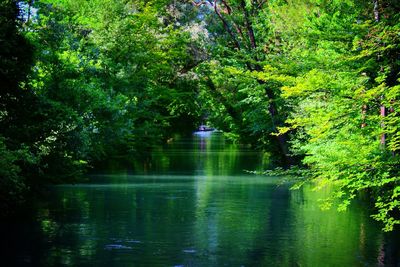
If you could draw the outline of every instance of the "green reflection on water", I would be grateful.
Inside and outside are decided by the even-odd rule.
[[[88,184],[57,186],[51,193],[51,200],[38,209],[35,221],[30,223],[30,232],[37,237],[29,245],[37,247],[33,252],[26,249],[16,253],[20,266],[32,264],[38,266],[376,266],[393,264],[400,251],[392,244],[397,244],[381,234],[379,227],[370,220],[366,211],[355,205],[348,212],[322,211],[318,208],[318,201],[326,192],[314,192],[307,187],[298,191],[290,191],[287,185],[279,185],[278,178],[246,175],[242,170],[262,168],[262,164],[268,164],[262,154],[226,143],[221,135],[211,137],[195,136],[191,139],[183,139],[158,150],[146,162],[132,164],[134,170],[118,170],[93,176]]]

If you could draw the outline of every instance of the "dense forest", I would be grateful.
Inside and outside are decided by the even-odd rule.
[[[2,213],[7,214],[46,184],[75,182],[92,167],[111,157],[141,157],[155,145],[166,142],[175,133],[188,134],[203,122],[221,130],[234,142],[249,144],[270,154],[273,161],[288,173],[295,173],[297,187],[310,182],[317,188],[332,186],[336,189],[324,203],[325,208],[339,202],[338,209],[345,209],[354,198],[363,197],[376,208],[373,218],[381,222],[387,232],[400,223],[400,101],[400,2],[396,0],[210,0],[203,1],[136,0],[1,0],[0,5],[0,78],[1,84],[0,107],[0,202]]]

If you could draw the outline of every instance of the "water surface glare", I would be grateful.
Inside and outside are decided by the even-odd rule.
[[[178,139],[162,148],[158,149],[145,161],[132,163],[128,168],[116,167],[112,164],[90,177],[89,182],[84,184],[54,186],[49,193],[49,201],[36,203],[32,221],[19,222],[2,230],[8,266],[226,266],[400,266],[400,245],[398,232],[387,235],[381,232],[378,224],[370,219],[368,211],[357,202],[346,212],[338,213],[334,210],[320,211],[317,200],[328,195],[326,191],[315,192],[306,187],[301,190],[292,191],[276,177],[259,176],[247,174],[244,170],[261,170],[269,164],[268,155],[227,143],[221,134],[214,133]]]

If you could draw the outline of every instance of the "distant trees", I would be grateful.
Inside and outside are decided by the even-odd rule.
[[[282,126],[287,115],[288,110],[280,95],[280,87],[283,83],[277,79],[267,79],[263,71],[270,68],[270,63],[280,51],[279,41],[272,31],[272,25],[268,18],[270,14],[267,1],[255,1],[228,0],[224,1],[194,1],[193,3],[205,17],[209,39],[208,48],[209,60],[203,62],[196,70],[204,80],[205,87],[208,93],[204,94],[204,100],[212,111],[209,119],[220,128],[230,132],[242,142],[251,143],[256,146],[276,151],[276,159],[281,162],[292,163],[288,154],[287,136],[283,135],[270,135],[277,132],[277,127]]]

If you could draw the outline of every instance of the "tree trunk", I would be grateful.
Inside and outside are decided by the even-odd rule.
[[[379,5],[378,0],[373,0],[373,10],[375,22],[377,22],[378,23],[380,19],[379,9]],[[380,110],[380,115],[382,118],[382,120],[383,121],[386,115],[386,108],[383,103],[381,103]],[[380,141],[382,148],[385,148],[386,144],[386,137],[385,133],[382,133],[380,139]],[[382,122],[381,124],[382,130],[384,127],[384,123]],[[381,96],[381,102],[383,102],[383,96]],[[379,58],[379,55],[378,56]]]
[[[230,6],[227,0],[221,0],[223,6],[222,10],[219,6],[217,0],[208,0],[206,1],[192,2],[196,6],[206,4],[212,7],[215,13],[221,22],[223,27],[233,43],[234,47],[239,51],[242,51],[248,49],[248,52],[253,54],[253,61],[246,61],[245,64],[249,71],[264,71],[260,65],[261,61],[256,54],[257,42],[252,23],[249,11],[244,0],[239,0],[239,7],[235,10]],[[265,91],[268,101],[268,110],[271,118],[272,132],[277,132],[277,127],[281,122],[278,121],[278,112],[275,101],[276,97],[273,91],[267,87],[264,81],[258,79],[258,83],[265,86]],[[241,114],[230,104],[226,100],[221,93],[217,90],[209,77],[208,76],[207,83],[213,93],[225,108],[231,117],[237,122],[240,128],[243,123]],[[286,165],[292,164],[292,160],[289,154],[286,135],[278,135],[276,139],[279,149],[285,161]],[[237,23],[234,19],[230,20],[223,15],[233,16],[236,10],[243,18],[243,24],[241,25]],[[253,11],[259,9],[267,1],[264,1],[251,3],[254,5],[258,4],[256,8],[253,7]],[[242,33],[247,32],[247,37],[246,39]],[[236,35],[232,27],[236,30]]]
[[[374,17],[376,22],[379,22],[380,19],[379,10],[378,0],[373,0],[374,8],[373,7]]]
[[[385,133],[382,133],[380,140],[381,145],[384,147],[385,147],[386,140],[386,136]],[[383,119],[386,115],[386,109],[384,105],[381,105],[380,110],[380,114]],[[385,126],[383,122],[382,121],[381,127],[384,128],[384,126]]]

